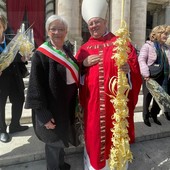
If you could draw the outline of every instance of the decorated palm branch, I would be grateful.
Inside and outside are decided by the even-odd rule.
[[[3,51],[0,56],[0,72],[7,68],[13,61],[14,60],[17,53],[19,52],[22,54],[20,55],[26,56],[30,54],[31,54],[31,53],[34,48],[33,42],[32,44],[28,39],[27,34],[27,33],[29,30],[28,28],[28,30],[24,32],[20,31],[15,35],[15,36],[9,43]]]
[[[124,0],[122,0],[122,6],[121,23],[120,27],[116,33],[115,33],[118,37],[118,38],[114,44],[117,48],[113,49],[113,54],[112,59],[114,59],[118,68],[118,73],[117,77],[113,77],[111,78],[109,83],[109,87],[111,94],[111,100],[110,100],[113,105],[115,112],[112,117],[112,121],[113,127],[111,130],[113,134],[112,135],[112,139],[111,139],[113,144],[110,150],[110,162],[109,160],[110,168],[112,170],[123,170],[127,169],[128,161],[132,161],[133,157],[131,152],[130,149],[130,145],[129,143],[130,139],[128,133],[128,123],[127,119],[129,115],[128,105],[127,107],[129,89],[130,89],[126,75],[121,69],[121,65],[122,66],[126,63],[127,63],[129,49],[128,44],[130,42],[129,33],[127,26],[123,18],[124,16]]]
[[[157,103],[161,109],[170,110],[170,97],[165,91],[155,80],[151,79],[150,78],[147,82],[146,80],[146,85],[149,91]]]

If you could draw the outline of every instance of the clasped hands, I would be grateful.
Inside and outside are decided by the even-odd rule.
[[[85,67],[89,67],[92,66],[96,64],[100,61],[100,56],[98,55],[89,55],[85,60],[84,58],[83,64]],[[129,73],[130,69],[129,64],[128,63],[124,63],[126,64],[122,65],[120,69],[126,74]]]

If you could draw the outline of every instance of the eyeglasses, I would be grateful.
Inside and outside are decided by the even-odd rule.
[[[52,33],[56,33],[57,32],[61,33],[65,31],[65,29],[63,28],[51,28],[48,30]]]

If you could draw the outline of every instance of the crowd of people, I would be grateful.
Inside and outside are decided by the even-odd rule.
[[[4,70],[0,72],[0,141],[5,143],[10,142],[11,138],[10,134],[26,130],[30,127],[26,126],[21,126],[20,122],[24,101],[25,103],[24,108],[32,110],[32,121],[35,133],[38,138],[45,143],[45,151],[47,166],[47,170],[70,170],[70,165],[65,162],[64,157],[65,155],[64,148],[69,147],[69,143],[76,146],[80,143],[76,141],[75,116],[75,112],[77,105],[77,97],[79,100],[80,104],[83,109],[84,139],[84,170],[107,170],[109,167],[109,160],[110,150],[112,143],[111,139],[112,135],[111,129],[113,126],[111,118],[115,111],[108,94],[110,93],[108,85],[111,77],[118,76],[118,69],[113,58],[112,60],[113,51],[116,47],[114,42],[119,38],[108,30],[106,17],[107,15],[108,4],[106,0],[100,0],[100,4],[97,0],[84,0],[82,4],[82,16],[87,24],[89,32],[91,36],[87,42],[82,45],[74,57],[71,50],[65,43],[65,41],[68,31],[68,24],[64,17],[56,15],[51,15],[47,20],[45,24],[46,32],[49,40],[45,42],[36,49],[31,59],[31,70],[29,80],[28,88],[25,101],[24,92],[24,85],[22,73],[22,69],[26,64],[25,56],[21,56],[18,52],[12,64]],[[157,125],[162,125],[158,118],[160,110],[159,106],[155,100],[151,103],[153,97],[149,92],[146,86],[146,82],[151,78],[149,67],[154,64],[163,64],[163,68],[160,75],[153,79],[161,85],[168,94],[170,94],[169,76],[170,70],[170,47],[166,44],[170,31],[170,26],[161,25],[155,27],[151,32],[149,39],[142,47],[138,57],[135,49],[131,43],[127,44],[129,49],[127,62],[120,69],[126,74],[130,87],[127,106],[129,111],[128,122],[128,132],[130,144],[135,142],[134,117],[134,110],[138,100],[138,96],[143,82],[143,119],[145,124],[150,127],[150,117]],[[0,15],[0,54],[6,49],[6,45],[11,41],[4,34],[7,27],[7,19],[2,15]],[[12,105],[11,109],[12,117],[8,132],[5,117],[5,107],[8,96]],[[167,119],[170,120],[170,112],[165,109],[163,111]],[[94,11],[94,6],[97,2],[98,4]]]

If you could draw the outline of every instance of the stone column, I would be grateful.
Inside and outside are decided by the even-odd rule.
[[[55,10],[55,13],[58,14],[58,0],[55,0],[55,8],[54,6]]]
[[[165,10],[161,9],[163,10],[160,10],[158,17],[158,25],[164,25],[165,23]]]
[[[46,10],[45,8],[46,14],[46,19],[50,16],[54,14],[55,9],[54,2],[53,0],[46,0],[46,6],[45,4]]]
[[[140,49],[143,44],[144,44],[146,35],[146,26],[147,4],[147,0],[132,0],[131,3],[131,10],[130,25],[131,39],[133,44],[139,49]]]
[[[79,0],[58,0],[58,15],[60,15],[64,16],[68,23],[69,27],[67,38],[72,44],[75,44],[76,42],[76,48],[78,48],[81,43],[82,40],[81,35],[81,22],[80,9],[80,5]],[[77,52],[77,49],[76,50]]]
[[[166,5],[165,10],[165,24],[170,25],[170,2]]]
[[[119,29],[121,22],[121,14],[122,0],[110,0],[110,6],[109,4],[110,8],[110,31],[114,33],[116,31]],[[129,27],[130,15],[130,0],[126,0],[125,2],[124,9],[124,19]]]
[[[153,16],[153,22],[152,26],[153,28],[158,25],[158,11],[156,11],[158,10],[154,11]]]
[[[54,1],[52,0],[46,0],[45,3],[46,3],[45,8],[45,22],[47,19],[48,18],[52,15],[53,15],[55,10]],[[48,38],[47,33],[45,29],[46,41]]]
[[[161,6],[163,5],[159,5],[158,7],[157,5],[157,8],[156,8],[150,12],[153,13],[153,26],[152,27],[154,28],[156,26],[165,24],[165,9]]]

